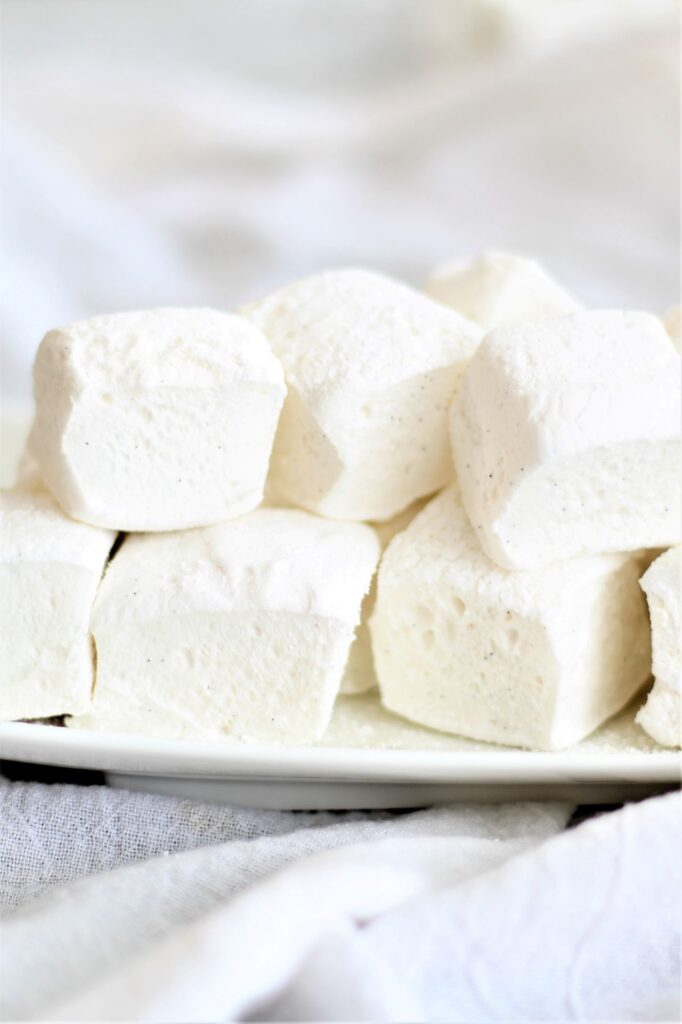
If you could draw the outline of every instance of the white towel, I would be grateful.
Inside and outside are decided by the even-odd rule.
[[[572,809],[564,805],[450,806],[406,814],[307,814],[246,811],[105,789],[8,783],[0,788],[4,826],[0,842],[0,893],[8,913],[2,928],[2,1011],[5,1019],[178,1021],[273,1020],[507,1021],[512,1020],[673,1020],[679,1012],[682,870],[682,819],[679,794],[655,798],[563,831]]]
[[[329,266],[365,264],[420,285],[434,264],[448,258],[467,260],[486,247],[510,248],[538,258],[581,300],[591,305],[662,309],[677,302],[679,283],[679,39],[674,24],[676,0],[460,0],[284,1],[269,3],[165,0],[162,17],[156,0],[124,4],[43,1],[5,4],[2,173],[5,292],[2,301],[3,394],[16,400],[29,398],[31,361],[43,331],[59,323],[107,311],[157,305],[213,305],[224,310],[261,296],[274,286]]]

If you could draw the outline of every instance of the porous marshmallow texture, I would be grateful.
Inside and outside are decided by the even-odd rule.
[[[331,518],[386,521],[417,499],[436,491],[453,478],[447,431],[447,408],[458,386],[463,369],[481,337],[480,328],[416,291],[376,273],[356,268],[320,274],[287,287],[243,311],[268,339],[284,367],[288,389],[270,466],[273,490],[292,503]]]
[[[369,591],[363,600],[361,610],[361,620],[355,631],[355,636],[349,654],[340,691],[345,695],[353,695],[365,692],[376,687],[377,683],[375,674],[369,627],[369,620],[375,605],[377,576],[375,572]],[[383,551],[394,536],[405,529],[425,504],[425,500],[419,500],[390,520],[373,525]]]
[[[659,320],[649,314],[597,311],[502,328],[488,334],[470,363],[450,415],[452,449],[463,502],[485,551],[499,565],[514,569],[538,566],[583,553],[672,546],[682,538],[680,455],[680,362]]]
[[[3,669],[0,690],[0,720],[42,718],[83,712],[90,703],[94,675],[93,652],[89,626],[93,602],[116,534],[68,519],[49,493],[35,483],[0,492],[0,663]]]
[[[465,266],[453,262],[443,265],[434,272],[425,285],[425,291],[433,298],[454,309],[487,330],[524,321],[566,314],[579,308],[576,300],[566,291],[534,260],[502,252],[492,251]]]
[[[646,595],[650,615],[652,638],[654,685],[636,719],[649,735],[664,746],[682,746],[682,546],[677,546],[657,558],[642,577],[641,586]]]
[[[48,333],[41,344],[34,369],[36,416],[29,443],[44,480],[67,513],[83,522],[128,531],[163,531],[213,523],[235,517],[260,504],[276,426],[285,393],[283,372],[264,337],[251,325],[239,317],[205,309],[160,309],[148,311],[100,316]]]
[[[646,606],[638,581],[647,558],[641,553],[591,555],[562,562],[546,568],[513,573],[500,569],[483,554],[453,485],[431,501],[406,530],[390,542],[379,569],[377,601],[370,624],[376,669],[383,702],[390,710],[424,725],[481,740],[536,749],[557,749],[576,743],[619,709],[643,685],[650,671],[650,642]]]
[[[260,509],[235,520],[208,528],[172,534],[129,536],[106,573],[93,613],[92,628],[97,650],[97,680],[92,712],[69,723],[76,727],[173,736],[227,735],[248,741],[312,742],[324,733],[339,688],[361,606],[381,550],[375,532],[367,525],[330,522],[296,510]]]

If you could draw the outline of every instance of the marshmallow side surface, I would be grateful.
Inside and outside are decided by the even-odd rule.
[[[21,487],[0,493],[0,662],[3,667],[3,682],[0,691],[0,720],[32,719],[80,713],[89,706],[94,677],[92,642],[89,627],[93,602],[116,534],[68,519],[48,492],[38,485]]]
[[[426,283],[424,290],[428,295],[483,327],[486,331],[524,321],[564,315],[578,309],[578,302],[562,287],[534,260],[502,252],[494,251],[485,254],[465,267],[452,261],[436,269]]]
[[[648,602],[650,616],[652,637],[654,685],[636,719],[645,731],[661,745],[682,747],[682,546],[677,546],[658,557],[647,570],[640,581]]]
[[[323,273],[288,286],[242,311],[267,337],[284,368],[289,390],[278,429],[270,471],[274,489],[293,503],[331,518],[386,521],[417,499],[438,490],[452,478],[447,431],[447,408],[457,389],[463,368],[481,338],[480,328],[409,287],[370,271],[350,269]]]
[[[356,629],[345,670],[340,692],[345,695],[353,695],[363,693],[376,687],[377,683],[374,667],[369,621],[375,605],[377,576],[375,571],[370,588],[363,600],[361,610],[361,619]],[[383,553],[392,538],[405,529],[425,504],[424,499],[414,503],[391,520],[374,526]]]
[[[501,566],[517,569],[534,567],[583,553],[669,546],[681,540],[682,502],[680,419],[680,362],[657,318],[644,313],[588,312],[489,332],[471,362],[450,413],[451,444],[463,501],[485,552]]]
[[[93,614],[92,629],[97,648],[97,680],[92,713],[70,722],[75,727],[176,736],[228,735],[247,741],[310,742],[320,737],[328,724],[360,612],[380,551],[377,536],[369,526],[328,522],[296,510],[260,509],[237,520],[207,528],[164,535],[138,535],[127,538],[107,571]]]
[[[500,569],[483,554],[453,485],[431,501],[403,533],[390,542],[379,569],[376,606],[370,624],[375,664],[382,698],[387,709],[432,728],[486,741],[538,749],[559,749],[577,742],[621,708],[644,683],[650,672],[650,642],[646,608],[638,579],[649,557],[642,553],[594,555],[561,562],[546,568],[513,573]]]
[[[259,505],[278,419],[285,394],[283,372],[264,337],[242,318],[210,310],[160,309],[96,317],[46,334],[33,367],[36,415],[30,438],[30,449],[38,461],[42,478],[68,514],[87,523],[129,531],[161,531],[203,525],[235,517]]]

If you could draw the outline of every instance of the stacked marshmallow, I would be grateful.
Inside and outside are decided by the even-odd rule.
[[[656,684],[638,720],[661,744],[680,741],[679,551],[653,558],[680,542],[680,358],[673,345],[674,315],[664,323],[644,313],[586,312],[533,261],[493,252],[467,267],[448,265],[435,273],[422,293],[364,269],[327,272],[284,288],[233,316],[209,310],[168,309],[99,317],[47,334],[35,364],[36,416],[19,484],[0,499],[4,525],[0,552],[6,673],[0,715],[7,719],[68,715],[71,727],[180,736],[219,735],[251,741],[312,743],[323,735],[337,695],[378,687],[386,708],[427,726],[493,742],[550,750],[577,742],[625,704],[647,681],[651,668],[650,606]]]

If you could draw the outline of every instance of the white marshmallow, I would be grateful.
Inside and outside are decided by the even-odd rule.
[[[487,554],[501,566],[526,569],[582,553],[671,546],[682,538],[680,459],[680,362],[657,318],[644,313],[588,312],[496,330],[487,335],[471,362],[451,411],[451,442],[464,505]]]
[[[677,546],[656,559],[639,582],[646,595],[650,614],[652,636],[654,685],[636,720],[657,743],[668,746],[682,746],[682,546]]]
[[[89,705],[93,681],[93,662],[89,623],[93,602],[115,534],[68,519],[51,496],[39,486],[23,487],[0,493],[0,659],[4,676],[0,692],[0,720],[41,718],[83,712]]]
[[[377,684],[372,652],[369,622],[376,600],[376,584],[377,576],[375,572],[369,591],[363,599],[361,610],[361,620],[355,631],[355,636],[348,657],[340,692],[345,695],[356,695],[374,688]],[[425,504],[425,500],[421,500],[411,505],[392,519],[384,523],[373,524],[383,552],[394,536],[403,531]]]
[[[436,269],[425,285],[427,294],[479,324],[486,330],[530,320],[566,314],[578,309],[578,303],[534,260],[501,252],[487,252],[467,266],[451,262]]]
[[[277,421],[285,392],[282,370],[262,335],[241,318],[209,310],[163,309],[96,317],[47,334],[39,348],[34,371],[36,417],[29,441],[44,480],[68,514],[87,523],[125,530],[168,530],[213,523],[236,516],[259,505]]]
[[[284,367],[289,390],[280,422],[271,465],[272,484],[276,492],[293,503],[332,518],[381,521],[391,518],[417,498],[434,492],[453,478],[447,433],[447,408],[456,390],[464,365],[480,340],[481,329],[406,286],[369,271],[350,269],[320,274],[287,287],[243,311],[268,338]]]
[[[670,309],[665,315],[663,319],[663,323],[676,350],[682,354],[682,306],[678,306]]]
[[[431,501],[406,530],[390,543],[379,570],[377,603],[370,623],[375,664],[383,701],[388,709],[427,726],[485,741],[542,749],[563,748],[576,742],[621,708],[646,680],[650,670],[650,645],[646,606],[638,581],[647,558],[642,553],[593,555],[561,562],[547,568],[511,573],[498,568],[482,552],[453,485]]]
[[[229,735],[251,741],[311,742],[321,736],[329,721],[360,612],[381,549],[374,531],[366,525],[327,522],[300,511],[260,509],[239,519],[208,528],[165,535],[128,537],[108,569],[93,613],[92,628],[97,650],[97,680],[92,713],[70,723],[76,727],[174,736]]]

